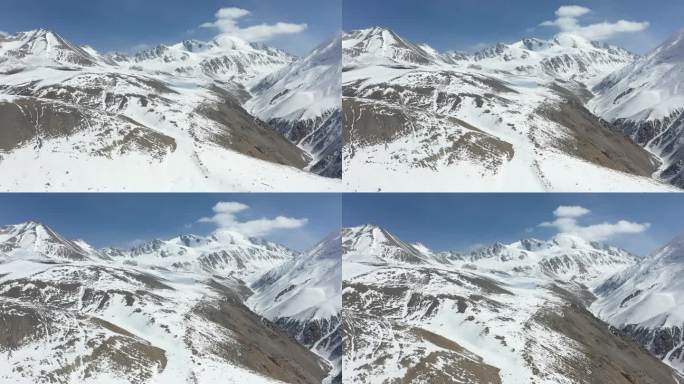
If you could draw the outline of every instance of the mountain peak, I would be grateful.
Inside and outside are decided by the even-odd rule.
[[[4,53],[16,59],[31,58],[34,63],[37,59],[40,64],[46,61],[79,66],[92,66],[96,64],[97,60],[97,53],[92,49],[85,49],[77,45],[71,43],[58,34],[50,30],[43,28],[28,31],[15,33],[6,37],[5,40],[13,42],[12,48]]]
[[[225,34],[220,35],[213,39],[213,43],[217,46],[223,49],[230,50],[236,50],[251,51],[255,50],[255,46],[244,40],[238,37]]]
[[[345,55],[351,58],[365,61],[369,61],[380,64],[391,64],[401,63],[425,65],[434,64],[442,61],[440,57],[435,55],[436,51],[428,46],[415,44],[401,37],[393,31],[385,28],[378,26],[365,29],[352,31],[344,35],[342,46]]]
[[[10,225],[0,228],[0,246],[4,252],[11,256],[19,258],[30,258],[43,257],[49,259],[85,260],[89,258],[88,250],[80,246],[86,242],[77,243],[65,238],[47,226],[37,221],[30,220],[18,224]]]
[[[657,251],[651,256],[651,259],[661,261],[668,263],[682,263],[684,266],[684,233],[681,233],[675,237],[668,243]]]
[[[553,41],[557,44],[564,47],[581,48],[588,48],[593,47],[591,41],[581,36],[575,34],[569,33],[560,33],[554,37]]]
[[[684,63],[684,28],[679,30],[667,40],[653,51],[648,57],[656,64],[663,63],[673,63],[675,64]]]

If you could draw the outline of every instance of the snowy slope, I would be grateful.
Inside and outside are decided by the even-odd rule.
[[[49,382],[122,383],[320,383],[328,373],[328,363],[289,336],[272,323],[250,310],[243,302],[253,293],[240,277],[246,278],[292,259],[294,253],[279,245],[235,235],[218,238],[185,235],[166,241],[154,241],[128,251],[113,249],[96,250],[83,241],[68,242],[55,232],[38,223],[31,222],[3,227],[0,236],[0,247],[8,252],[0,260],[0,331],[0,352],[4,356],[0,365],[0,381],[21,383]],[[86,258],[65,257],[67,245],[85,253]]]
[[[593,89],[598,96],[589,102],[590,108],[598,115],[613,122],[636,142],[660,157],[664,163],[659,171],[660,177],[678,186],[684,186],[684,149],[681,144],[684,133],[684,89],[680,86],[684,81],[684,30],[681,30],[654,50],[634,63],[608,76]]]
[[[597,316],[636,339],[657,357],[684,373],[684,282],[681,278],[684,268],[684,235],[680,235],[665,246],[635,266],[616,275],[595,290],[599,298],[590,308]]]
[[[341,80],[341,34],[321,44],[306,56],[278,71],[267,76],[250,90],[254,97],[247,102],[245,106],[248,111],[273,126],[286,137],[313,156],[308,168],[318,174],[331,177],[341,177],[341,121],[340,116]]]
[[[375,225],[343,229],[343,303],[344,307],[343,336],[346,348],[343,360],[343,375],[349,383],[412,382],[567,383],[614,382],[677,383],[673,371],[644,351],[635,343],[614,335],[584,307],[594,299],[583,282],[598,283],[605,280],[609,269],[620,271],[634,264],[634,256],[616,249],[566,238],[547,241],[525,240],[511,244],[499,244],[468,254],[455,252],[438,254],[418,244],[411,245]],[[551,271],[541,268],[554,260],[564,260],[554,265],[562,268]],[[589,278],[568,272],[581,266]],[[412,258],[396,258],[397,253],[412,253]]]
[[[388,30],[374,28],[346,33],[343,39],[343,166],[346,176],[345,183],[350,189],[362,191],[390,190],[395,191],[572,191],[669,190],[668,186],[651,179],[659,164],[657,158],[612,129],[585,108],[585,101],[592,96],[588,87],[605,75],[631,62],[634,56],[618,48],[590,42],[575,36],[563,35],[552,41],[526,40],[512,44],[501,44],[473,55],[439,53],[425,45],[412,44]]]
[[[272,321],[313,351],[330,362],[334,368],[329,375],[328,383],[342,383],[341,368],[342,347],[339,327],[342,313],[341,292],[342,269],[341,250],[341,236],[338,232],[330,235],[311,250],[263,274],[251,287],[255,293],[248,299],[247,304],[253,311]]]
[[[312,157],[264,122],[255,118],[242,107],[251,96],[248,90],[252,83],[292,62],[293,58],[281,51],[228,38],[207,43],[187,42],[161,47],[130,57],[120,55],[102,56],[90,48],[77,47],[52,32],[41,30],[0,37],[0,117],[6,123],[0,142],[0,171],[3,177],[0,189],[18,191],[122,191],[197,191],[268,191],[272,190],[327,191],[339,189],[339,182],[319,177],[305,169]]]

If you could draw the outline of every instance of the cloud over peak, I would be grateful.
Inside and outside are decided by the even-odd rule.
[[[542,22],[541,26],[558,28],[560,32],[567,33],[572,33],[586,38],[590,40],[604,40],[609,39],[619,34],[638,32],[645,30],[649,27],[650,22],[641,22],[622,20],[615,22],[604,21],[599,23],[584,25],[580,24],[579,18],[592,12],[590,8],[574,5],[566,5],[559,8],[555,13],[557,17],[556,19]]]
[[[632,234],[641,233],[645,231],[650,227],[650,223],[638,223],[625,220],[620,220],[614,223],[604,222],[604,223],[589,225],[582,225],[578,223],[578,219],[590,213],[589,209],[579,206],[560,206],[553,212],[556,219],[551,222],[544,222],[538,225],[544,227],[555,228],[560,235],[564,234],[576,236],[589,241],[604,241],[615,237],[622,234]]]
[[[218,30],[220,34],[228,35],[238,37],[250,42],[260,42],[267,41],[279,35],[298,33],[307,29],[307,23],[297,24],[282,22],[278,22],[274,24],[268,24],[264,23],[245,27],[238,26],[238,20],[251,14],[249,10],[233,7],[219,9],[215,14],[216,21],[208,22],[199,25],[203,28],[209,28]]]
[[[219,234],[226,231],[239,233],[246,236],[262,237],[280,229],[294,229],[299,228],[308,223],[308,218],[294,218],[282,216],[278,216],[274,218],[263,218],[252,220],[240,220],[237,216],[238,213],[243,212],[249,209],[248,205],[238,202],[220,202],[213,206],[214,216],[199,218],[198,222],[207,223],[212,223],[217,227],[214,233]]]
[[[579,217],[590,213],[590,210],[580,206],[559,206],[554,212],[554,216],[559,217]]]
[[[575,5],[570,5],[566,6],[561,6],[555,13],[558,17],[575,18],[586,14],[592,11],[588,8],[584,7]]]

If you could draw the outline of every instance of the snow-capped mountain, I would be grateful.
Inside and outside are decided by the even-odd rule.
[[[346,172],[345,182],[352,190],[434,191],[505,190],[509,191],[570,190],[595,191],[628,190],[665,190],[672,189],[651,177],[660,165],[658,159],[587,110],[584,103],[593,96],[588,88],[610,72],[621,68],[634,60],[635,56],[619,48],[585,40],[581,37],[563,34],[550,41],[528,39],[512,44],[501,44],[471,55],[438,52],[426,45],[415,44],[386,29],[373,28],[346,33],[343,38],[343,167]]]
[[[0,117],[5,123],[0,143],[0,172],[3,176],[1,187],[6,190],[115,190],[200,190],[204,191],[217,190],[335,190],[339,182],[318,176],[305,169],[313,156],[292,143],[273,127],[248,113],[243,106],[252,96],[248,89],[262,78],[293,62],[293,57],[279,50],[245,42],[236,38],[222,37],[210,42],[188,41],[168,46],[160,46],[133,56],[100,54],[90,47],[80,47],[49,31],[39,30],[0,37]]]
[[[668,244],[636,265],[614,276],[596,289],[598,300],[592,304],[591,309],[598,317],[629,335],[640,343],[653,354],[684,374],[684,282],[681,277],[684,272],[684,234],[675,238]]]
[[[664,162],[659,172],[659,176],[677,186],[684,187],[684,148],[681,144],[684,137],[684,91],[680,85],[684,82],[684,28],[654,50],[630,65],[608,76],[593,89],[597,96],[589,102],[590,109],[603,118],[612,122],[635,142],[657,155]]]
[[[633,62],[637,56],[621,48],[589,40],[579,36],[566,33],[561,33],[550,41],[533,38],[529,38],[510,44],[498,44],[475,53],[468,60],[484,67],[520,74],[540,74],[567,81],[576,80],[590,86],[615,70]]]
[[[381,264],[406,263],[411,264],[423,264],[437,262],[433,253],[426,249],[422,249],[413,244],[407,243],[385,230],[375,225],[366,225],[358,227],[345,228],[343,241],[344,259],[347,261],[353,261],[360,260],[367,262],[372,259],[374,263]],[[369,256],[368,252],[369,249],[373,251]]]
[[[606,280],[610,263],[614,271],[624,270],[636,262],[633,255],[618,249],[568,238],[543,241],[530,239],[510,244],[499,244],[471,253],[451,252],[435,257],[435,252],[418,243],[411,245],[386,230],[373,226],[343,229],[343,308],[343,339],[344,343],[343,376],[350,383],[411,382],[572,383],[608,382],[621,383],[678,383],[682,377],[626,337],[613,332],[585,308],[594,299],[588,288],[574,274],[556,269],[549,271],[542,268],[517,268],[520,264],[541,265],[560,259],[566,268],[602,271],[600,278],[588,279],[596,284]],[[396,258],[399,248],[410,251],[416,257]],[[563,248],[569,258],[562,258]]]
[[[293,262],[300,255],[280,245],[236,235],[208,236],[183,235],[169,240],[156,240],[127,251],[113,248],[97,250],[81,240],[71,242],[46,226],[35,222],[4,226],[0,232],[0,334],[0,381],[23,383],[47,382],[120,383],[321,383],[332,370],[327,361],[293,338],[277,324],[252,311],[244,302],[254,293],[243,279],[258,278],[273,268]],[[315,263],[308,263],[304,268],[316,268]]]
[[[252,87],[251,93],[255,96],[246,103],[247,111],[267,122],[291,141],[303,149],[313,157],[307,168],[320,175],[340,178],[342,174],[341,161],[341,50],[341,34],[322,44],[306,56],[268,76]]]
[[[48,227],[36,222],[31,221],[15,225],[9,225],[0,227],[0,252],[4,253],[8,258],[15,259],[21,259],[41,261],[84,261],[92,259],[92,250],[89,246],[73,241],[65,239]]]
[[[350,67],[373,65],[396,66],[400,65],[415,66],[425,65],[448,66],[452,65],[467,66],[475,65],[513,74],[541,75],[566,80],[581,80],[591,83],[600,80],[606,75],[634,61],[637,56],[619,47],[588,40],[580,36],[564,33],[549,41],[533,38],[529,38],[509,44],[499,43],[471,54],[459,52],[449,52],[441,53],[426,44],[415,44],[401,37],[393,31],[378,26],[368,29],[352,31],[345,35],[344,44],[345,66]]]
[[[593,288],[597,282],[602,282],[618,271],[635,265],[639,258],[622,249],[594,242],[590,242],[575,236],[563,234],[546,241],[534,239],[526,239],[509,244],[498,243],[466,254],[459,254],[449,253],[445,255],[454,264],[461,267],[466,265],[480,269],[522,276],[546,276],[569,282],[576,282]]]
[[[29,66],[50,66],[63,65],[69,67],[95,66],[102,59],[92,49],[71,44],[60,36],[46,29],[39,29],[31,31],[0,36],[0,72],[4,74],[21,71]]]
[[[367,29],[351,31],[345,34],[342,44],[344,52],[344,66],[349,67],[378,64],[385,65],[413,64],[422,65],[436,64],[441,61],[434,50],[426,46],[422,47],[402,38],[392,31],[381,27],[373,27]]]
[[[151,73],[159,72],[173,76],[184,76],[196,78],[203,75],[215,79],[226,81],[233,81],[247,87],[250,82],[278,70],[294,61],[294,57],[283,51],[262,45],[247,42],[239,38],[227,36],[220,36],[209,42],[194,40],[188,40],[172,45],[161,45],[137,53],[131,57],[120,57],[115,60],[120,64],[126,64]]]
[[[341,234],[337,232],[327,237],[311,250],[263,274],[251,287],[255,294],[248,299],[247,304],[255,312],[267,318],[286,331],[301,343],[330,362],[333,366],[326,383],[342,383],[341,369],[342,349],[340,327],[342,313],[341,292],[342,271],[341,248]]]
[[[167,240],[156,239],[133,248],[127,251],[110,248],[106,250],[107,256],[113,259],[136,265],[140,267],[155,268],[165,268],[170,270],[208,273],[236,277],[249,283],[265,271],[269,270],[298,257],[299,253],[277,244],[259,239],[246,237],[238,233],[230,233],[223,231],[220,236],[212,235],[205,237],[193,235],[183,235]]]

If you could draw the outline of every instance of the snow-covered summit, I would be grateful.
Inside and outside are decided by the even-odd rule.
[[[410,42],[389,29],[377,26],[370,28],[352,31],[344,34],[342,43],[345,66],[376,64],[393,65],[403,64],[414,65],[427,65],[440,63],[441,59],[437,55],[437,51],[425,44],[419,45]]]
[[[562,33],[549,40],[545,40],[534,38],[527,38],[510,44],[500,43],[475,53],[471,56],[471,60],[486,68],[503,70],[521,74],[537,74],[565,80],[577,80],[592,84],[598,81],[608,74],[634,61],[637,56],[626,50],[619,47],[589,40],[576,34]]]
[[[19,259],[54,261],[83,261],[91,259],[95,256],[88,251],[92,249],[84,242],[78,242],[67,240],[49,227],[41,223],[34,221],[27,221],[27,222],[0,227],[0,252],[4,253],[7,257],[14,260]]]
[[[287,248],[281,245],[261,239],[248,237],[236,232],[223,231],[209,236],[201,236],[188,234],[177,236],[167,240],[155,239],[134,247],[129,250],[106,249],[102,252],[115,260],[151,268],[163,268],[172,270],[183,271],[217,273],[234,276],[247,281],[251,281],[265,271],[278,266],[294,258],[299,256],[299,252]]]
[[[100,59],[99,55],[92,49],[85,48],[71,43],[58,34],[47,29],[38,29],[29,31],[20,32],[0,37],[0,70],[9,70],[11,65],[19,66],[22,64],[35,66],[46,65],[60,65],[86,67],[97,65]]]

